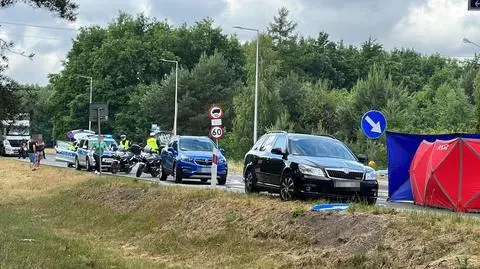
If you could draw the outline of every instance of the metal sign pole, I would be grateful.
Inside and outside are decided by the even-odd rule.
[[[212,173],[211,180],[211,186],[214,187],[217,185],[217,172],[218,154],[218,138],[216,141],[217,147],[214,147],[213,150],[213,154],[211,170],[211,175]]]
[[[100,112],[101,108],[99,106],[97,109],[98,131],[98,146],[100,147],[99,164],[98,164],[100,176],[102,175],[102,157],[103,153],[101,147],[101,127],[100,116]]]

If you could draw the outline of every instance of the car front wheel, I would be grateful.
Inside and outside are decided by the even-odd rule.
[[[224,176],[220,176],[219,180],[218,181],[218,185],[225,185],[226,183],[227,177],[226,175]]]
[[[164,168],[162,164],[160,167],[160,175],[159,177],[160,181],[166,181],[167,179],[168,174],[166,173]]]
[[[179,170],[179,167],[175,165],[175,182],[178,183],[182,183],[182,173],[180,168]]]
[[[285,174],[282,179],[280,189],[280,196],[281,200],[288,201],[290,201],[295,199],[296,189],[295,183],[292,175],[290,174]]]
[[[79,160],[77,157],[75,160],[75,166],[76,170],[81,170],[81,166],[80,165]]]

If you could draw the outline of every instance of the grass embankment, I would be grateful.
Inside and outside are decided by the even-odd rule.
[[[0,166],[0,268],[375,268],[425,268],[470,268],[479,262],[480,248],[480,222],[460,217],[419,213],[402,213],[374,207],[356,206],[345,214],[320,214],[307,212],[311,202],[280,202],[276,197],[254,196],[211,190],[160,186],[114,178],[101,178],[71,170],[44,167],[36,172],[27,171],[28,164],[2,159]]]

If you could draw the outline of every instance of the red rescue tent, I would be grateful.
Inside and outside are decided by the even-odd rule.
[[[438,140],[433,143],[423,141],[416,153],[410,167],[410,179],[415,203],[424,206],[433,206],[447,208],[457,211],[464,212],[480,211],[480,140],[458,138],[453,140],[445,141]]]

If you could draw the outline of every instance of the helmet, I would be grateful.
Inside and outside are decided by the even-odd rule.
[[[375,168],[376,167],[376,163],[373,161],[369,161],[368,166],[372,168]]]
[[[153,133],[152,131],[150,134],[150,137],[154,137],[155,135],[154,131]]]
[[[122,140],[125,139],[126,139],[126,135],[122,134],[120,137]]]

